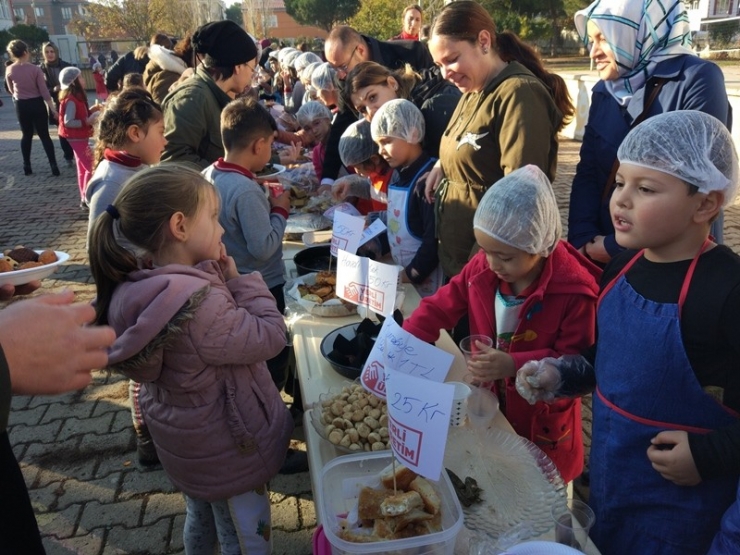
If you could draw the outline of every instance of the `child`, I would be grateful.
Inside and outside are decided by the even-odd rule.
[[[388,202],[387,197],[388,185],[393,175],[393,170],[378,152],[377,147],[372,139],[370,123],[364,120],[360,120],[350,125],[341,136],[338,149],[343,165],[354,170],[357,175],[340,178],[332,185],[332,194],[338,200],[342,201],[348,196],[357,197],[356,207],[363,215],[373,212],[386,211]]]
[[[318,179],[321,180],[323,169],[323,163],[330,131],[332,115],[327,107],[317,101],[311,101],[302,105],[300,109],[296,112],[296,117],[301,128],[307,132],[314,142],[314,146],[311,155],[312,162]]]
[[[516,393],[514,377],[517,369],[530,360],[561,354],[577,353],[593,342],[596,305],[598,269],[562,239],[559,210],[548,177],[535,166],[530,165],[512,172],[489,188],[482,198],[474,217],[474,233],[481,250],[463,267],[462,271],[432,297],[423,300],[418,308],[404,323],[404,328],[425,341],[436,341],[440,329],[453,327],[464,313],[469,313],[471,334],[482,334],[494,338],[496,347],[477,355],[468,366],[469,372],[480,382],[495,382],[493,389],[499,398],[502,411],[518,434],[534,442],[551,458],[566,482],[570,482],[582,472],[584,451],[582,437],[580,400],[560,400],[554,406],[541,402],[532,407]]]
[[[141,408],[163,466],[173,484],[185,494],[187,511],[183,536],[187,553],[213,553],[218,538],[223,553],[270,553],[270,506],[266,483],[275,476],[285,456],[294,424],[263,362],[285,348],[285,322],[259,272],[241,276],[221,242],[223,230],[218,221],[219,199],[217,190],[195,170],[171,163],[143,170],[131,178],[94,224],[90,248],[90,264],[97,288],[96,322],[111,324],[118,338],[109,353],[110,368],[142,383]],[[121,246],[121,241],[129,242],[145,253],[147,258],[137,258],[132,251]]]
[[[90,210],[89,218],[88,237],[96,219],[115,198],[126,180],[145,166],[157,164],[165,145],[163,116],[159,106],[155,103],[147,92],[141,89],[126,89],[111,98],[101,115],[98,127],[98,136],[94,154],[95,170],[88,184],[85,197]]]
[[[140,88],[146,90],[142,73],[128,73],[123,77],[122,82],[122,89]]]
[[[740,258],[728,248],[714,243],[708,232],[720,209],[733,201],[738,187],[738,160],[731,136],[720,121],[699,111],[676,111],[655,116],[631,130],[618,149],[619,168],[610,207],[618,243],[629,250],[615,257],[605,269],[598,310],[598,340],[594,356],[544,360],[521,368],[516,382],[523,395],[536,399],[581,393],[597,387],[594,397],[589,502],[597,516],[591,536],[603,555],[638,553],[681,555],[707,552],[724,511],[733,503],[740,466],[740,375],[737,362],[740,351]]]
[[[87,98],[81,79],[81,72],[78,68],[70,66],[63,69],[59,75],[60,86],[59,135],[67,140],[74,151],[77,167],[78,184],[80,199],[80,207],[86,210],[87,206],[85,202],[85,189],[92,172],[92,154],[89,147],[89,139],[93,134],[93,125],[98,115],[99,106],[88,107]]]
[[[434,206],[424,201],[423,186],[418,185],[420,176],[428,172],[436,161],[423,151],[421,144],[424,136],[425,126],[423,115],[414,104],[406,100],[394,100],[385,104],[376,114],[371,124],[371,136],[379,146],[379,152],[391,168],[398,170],[398,179],[388,186],[387,233],[394,262],[403,266],[402,281],[413,284],[422,297],[431,295],[442,285],[443,275],[438,262]]]
[[[105,83],[105,79],[104,72],[100,63],[96,62],[92,68],[92,72],[93,78],[95,83],[96,95],[97,100],[103,103],[107,100],[108,96],[108,92]]]

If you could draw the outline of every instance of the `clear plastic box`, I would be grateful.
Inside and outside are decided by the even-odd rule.
[[[395,555],[453,555],[456,538],[463,525],[463,512],[447,473],[443,470],[440,482],[431,482],[441,497],[442,531],[432,534],[399,540],[392,540],[367,543],[358,543],[345,541],[336,535],[340,528],[339,520],[356,508],[359,491],[372,477],[376,476],[391,463],[392,453],[388,451],[371,453],[366,452],[338,457],[326,464],[322,471],[320,488],[322,493],[319,514],[327,538],[332,547],[332,555],[355,554],[386,554],[391,552]]]

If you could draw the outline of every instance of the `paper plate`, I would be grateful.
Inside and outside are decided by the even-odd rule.
[[[274,171],[267,173],[258,172],[255,174],[257,179],[262,179],[274,177],[282,173],[286,170],[285,166],[278,164],[272,164]]]
[[[581,552],[571,547],[553,542],[543,541],[532,541],[523,543],[506,549],[500,555],[582,555]]]
[[[71,257],[67,253],[60,251],[54,251],[58,260],[52,263],[37,267],[0,273],[0,284],[9,284],[14,286],[23,285],[34,280],[40,280],[49,276],[55,272],[58,266],[67,261]],[[36,250],[37,254],[43,252],[42,250]],[[4,258],[1,253],[0,258]]]
[[[472,531],[479,531],[497,537],[518,524],[528,522],[537,536],[553,528],[551,508],[556,502],[566,500],[565,485],[556,467],[546,454],[530,441],[520,436],[497,429],[478,431],[466,426],[449,430],[444,466],[454,472],[463,480],[469,476],[475,479],[482,490],[482,502],[463,508],[465,515],[465,527]]]
[[[302,284],[309,285],[316,284],[317,273],[310,273],[298,277],[295,281],[289,282],[285,286],[286,293],[308,312],[313,315],[323,317],[344,317],[357,313],[357,305],[352,304],[337,298],[325,301],[321,303],[314,302],[301,298],[298,286]]]

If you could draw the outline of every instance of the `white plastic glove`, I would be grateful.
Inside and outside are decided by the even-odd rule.
[[[562,380],[559,365],[560,360],[552,357],[546,357],[546,358],[525,363],[518,371],[516,377],[516,388],[521,397],[532,405],[539,401],[551,402],[556,398],[556,392],[562,387]]]
[[[370,198],[370,183],[369,179],[356,174],[351,174],[338,179],[332,184],[332,197],[337,201],[342,201],[348,197]]]

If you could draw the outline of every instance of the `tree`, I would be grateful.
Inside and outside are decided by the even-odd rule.
[[[288,14],[299,23],[305,25],[312,25],[320,28],[329,31],[338,23],[343,23],[356,14],[360,8],[360,0],[285,0],[285,7]]]
[[[242,24],[243,26],[242,6],[241,2],[228,7],[225,11],[225,18],[235,22],[241,26]]]
[[[347,23],[361,33],[370,36],[383,40],[385,40],[399,34],[402,26],[401,15],[401,11],[399,11],[399,4],[397,0],[364,0],[359,10]]]
[[[19,39],[26,43],[32,52],[38,50],[44,42],[49,41],[49,35],[47,31],[35,25],[17,24],[16,25],[0,32],[0,47],[4,53],[8,44],[13,40]]]

